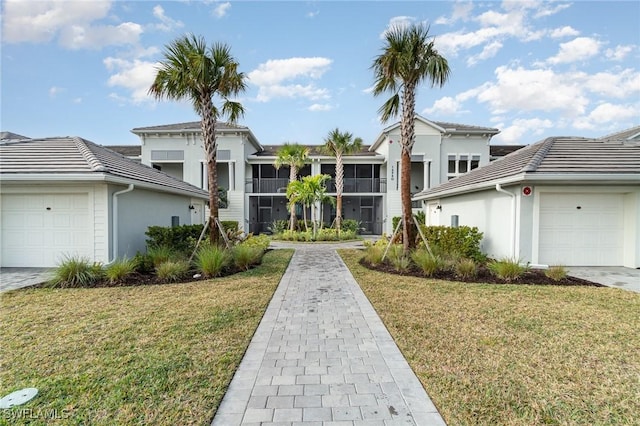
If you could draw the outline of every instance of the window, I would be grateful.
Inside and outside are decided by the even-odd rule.
[[[448,180],[466,173],[470,171],[479,167],[480,159],[480,155],[459,154],[457,155],[448,155],[448,172],[447,176]]]

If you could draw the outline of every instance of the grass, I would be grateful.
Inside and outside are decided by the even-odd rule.
[[[0,412],[0,424],[47,425],[47,418],[30,418],[33,413],[55,413],[68,419],[54,424],[130,425],[147,424],[170,425],[202,425],[209,424],[279,281],[292,255],[291,250],[275,250],[267,253],[259,267],[229,277],[183,284],[87,289],[32,289],[9,292],[2,295],[2,309],[0,315],[0,332],[2,336],[2,355],[0,359],[0,394],[4,395],[24,387],[37,387],[40,394],[33,400],[11,412]],[[20,417],[20,409],[30,409],[30,415]]]
[[[339,250],[340,254],[387,327],[447,423],[453,425],[581,425],[638,424],[640,409],[640,295],[611,288],[468,284],[402,276],[390,278],[387,274],[366,269],[357,262],[363,254],[356,250]]]

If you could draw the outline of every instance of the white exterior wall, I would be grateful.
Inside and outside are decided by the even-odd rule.
[[[451,215],[458,215],[458,225],[476,227],[484,234],[481,244],[482,251],[493,258],[513,257],[512,246],[512,220],[513,210],[511,197],[506,194],[499,193],[495,189],[446,198],[428,201],[426,217],[428,225],[437,226],[451,226]],[[523,257],[516,244],[517,257]],[[437,204],[441,206],[441,210],[436,209]]]
[[[189,207],[192,201],[191,197],[157,192],[136,188],[132,191],[118,196],[118,231],[117,252],[119,257],[132,257],[139,251],[146,252],[146,233],[148,226],[171,226],[172,216],[178,216],[180,225],[187,225],[192,224],[192,217]],[[127,188],[126,187],[111,185],[109,189],[110,199],[113,193]],[[111,226],[113,226],[113,216],[111,215]]]

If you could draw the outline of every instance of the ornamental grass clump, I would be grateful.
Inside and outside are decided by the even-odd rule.
[[[161,264],[171,260],[175,260],[177,256],[177,252],[169,246],[165,245],[160,245],[148,248],[147,254],[152,261],[153,265],[157,268]]]
[[[456,264],[455,269],[455,273],[457,277],[467,280],[475,278],[478,274],[478,267],[473,259],[460,259]]]
[[[77,287],[91,287],[103,277],[102,265],[98,263],[93,263],[87,258],[75,256],[66,256],[59,264],[56,268],[52,279],[46,285],[50,287],[70,288]]]
[[[123,280],[135,272],[137,267],[137,263],[135,259],[131,258],[124,258],[116,260],[112,263],[105,267],[104,274],[111,284],[114,284]]]
[[[508,282],[511,282],[518,279],[520,277],[527,271],[527,267],[521,265],[518,259],[503,258],[502,260],[490,262],[488,265],[488,268],[495,276]]]
[[[183,260],[173,261],[169,260],[160,264],[156,268],[156,273],[157,277],[167,282],[176,282],[186,277],[189,271],[189,263]]]
[[[433,255],[425,249],[421,248],[416,250],[411,253],[411,258],[416,265],[422,271],[425,276],[430,277],[434,275],[437,272],[443,269],[444,265],[441,257],[437,255]]]
[[[387,255],[390,263],[396,271],[401,272],[405,272],[409,269],[411,262],[408,256],[405,255],[402,245],[392,245],[389,250]]]
[[[365,248],[364,260],[368,263],[373,266],[377,266],[383,262],[382,258],[384,253],[384,248],[374,245],[370,245]]]
[[[217,277],[221,275],[225,269],[230,265],[231,260],[231,256],[229,251],[216,245],[204,244],[198,251],[195,258],[195,263],[197,270],[203,274],[207,278]]]
[[[550,267],[544,271],[546,277],[550,278],[554,281],[560,281],[566,278],[568,273],[565,267],[561,265],[555,265]]]
[[[242,245],[238,245],[232,249],[231,254],[234,266],[239,269],[245,271],[251,268],[252,266],[260,263],[262,259],[264,252],[261,248],[257,247],[251,247]]]

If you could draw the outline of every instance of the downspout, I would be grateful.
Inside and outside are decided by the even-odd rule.
[[[511,209],[512,213],[511,222],[511,256],[512,260],[517,261],[518,259],[516,256],[516,195],[511,192],[507,191],[502,188],[500,184],[496,184],[495,189],[499,192],[509,195],[511,198]]]
[[[112,257],[109,262],[110,263],[116,260],[118,256],[118,196],[134,190],[134,184],[129,184],[128,188],[114,193],[112,196],[113,197],[112,208],[112,216],[113,220],[112,235],[113,236],[112,240],[113,246],[112,253]]]

